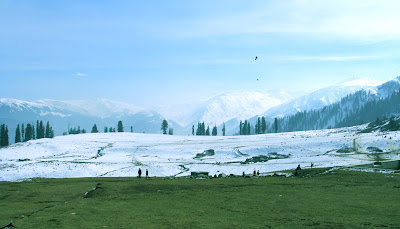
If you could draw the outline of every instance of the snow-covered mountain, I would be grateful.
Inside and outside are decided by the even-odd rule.
[[[219,125],[232,119],[238,120],[245,119],[255,116],[270,108],[283,103],[291,99],[291,95],[283,91],[279,91],[274,91],[259,92],[255,91],[248,91],[225,93],[215,96],[202,103],[190,112],[182,113],[183,115],[175,117],[175,120],[182,125],[186,126],[194,124],[198,122],[205,122],[206,125]]]
[[[330,104],[340,101],[343,97],[356,92],[362,89],[369,90],[373,93],[377,93],[377,86],[382,84],[384,82],[378,80],[358,78],[353,78],[353,79],[328,87],[317,90],[308,94],[269,109],[261,115],[272,118],[275,117],[280,117],[294,114],[297,112],[307,110],[318,109]]]
[[[118,121],[121,120],[125,127],[125,131],[130,131],[131,125],[134,132],[159,133],[161,124],[164,117],[154,111],[141,108],[130,104],[112,101],[107,99],[66,101],[58,100],[39,100],[34,102],[2,98],[0,101],[0,122],[8,125],[9,129],[14,130],[18,124],[27,123],[31,123],[35,124],[36,120],[50,121],[56,135],[60,135],[64,132],[68,132],[68,127],[80,127],[90,131],[93,125],[97,124],[99,131],[103,131],[103,127],[116,127]],[[181,127],[173,121],[169,121],[170,125],[175,130],[179,131]],[[10,131],[10,139],[13,139],[15,132]]]

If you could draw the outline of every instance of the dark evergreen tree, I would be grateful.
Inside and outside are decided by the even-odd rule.
[[[83,130],[82,128],[81,133],[86,133],[87,132],[84,128]]]
[[[31,140],[33,136],[32,129],[32,125],[28,123],[26,126],[25,133],[25,138],[24,140],[25,142]]]
[[[0,147],[5,147],[9,145],[9,143],[8,128],[5,124],[1,124],[0,127]]]
[[[131,133],[133,133],[133,126],[131,126]]]
[[[195,134],[194,125],[192,125],[192,135],[194,135]]]
[[[39,124],[39,132],[37,133],[40,133],[40,138],[45,138],[45,129],[42,119]]]
[[[223,123],[222,129],[222,133],[224,137],[225,135],[225,130],[226,132],[225,123]]]
[[[163,134],[167,134],[168,127],[168,123],[167,120],[164,119],[162,122],[161,129],[163,133]]]
[[[278,133],[278,120],[276,117],[274,120],[274,127],[275,133]]]
[[[264,116],[263,115],[261,122],[261,130],[263,134],[265,134],[267,129],[266,120]]]
[[[50,138],[50,130],[51,132],[50,127],[49,120],[46,125],[45,134],[45,138]]]
[[[32,123],[32,139],[35,140],[36,139],[35,128],[35,127]]]
[[[243,123],[244,122],[240,121],[239,128],[239,135],[243,135]]]
[[[18,123],[16,130],[15,139],[15,143],[17,143],[21,142],[21,135],[20,126]]]
[[[24,141],[25,141],[25,128],[23,123],[22,122],[21,131],[21,140]]]
[[[208,125],[205,133],[205,135],[209,136],[210,134],[210,130]]]
[[[5,128],[5,134],[4,138],[5,146],[8,146],[9,144],[8,128],[8,127],[7,125]]]
[[[108,128],[106,127],[104,127],[104,133],[107,133],[108,132]]]
[[[94,127],[93,125],[91,133],[98,133],[98,129],[96,124],[94,124]]]
[[[118,121],[117,127],[117,131],[120,132],[124,132],[123,127],[122,121],[120,121],[122,120]]]
[[[41,139],[40,132],[40,128],[39,130],[40,126],[39,120],[37,120],[36,125],[36,137],[37,139]]]
[[[169,135],[173,135],[173,128],[169,128],[169,132],[168,133]]]
[[[215,125],[212,130],[212,136],[217,136],[217,128]]]

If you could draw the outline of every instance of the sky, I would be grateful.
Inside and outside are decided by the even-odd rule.
[[[312,1],[302,0],[272,1],[207,1],[99,1],[68,1],[50,0],[46,1],[2,0],[0,4],[0,98],[14,98],[31,101],[41,99],[60,99],[64,100],[105,98],[134,104],[143,107],[155,107],[178,103],[188,103],[226,92],[278,90],[293,91],[311,91],[337,83],[353,77],[362,77],[386,81],[400,75],[400,1],[370,1],[366,0],[342,1]]]

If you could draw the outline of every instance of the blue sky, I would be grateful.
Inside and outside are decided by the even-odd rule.
[[[46,98],[57,99],[84,99],[105,98],[132,103],[144,107],[154,107],[160,105],[192,101],[224,92],[243,90],[259,90],[280,89],[288,91],[314,90],[357,76],[387,81],[400,75],[400,26],[400,1],[309,1],[305,0],[271,1],[59,1],[55,0],[41,1],[23,1],[1,0],[0,5],[0,63],[1,97],[33,100]],[[259,59],[254,61],[256,55]]]

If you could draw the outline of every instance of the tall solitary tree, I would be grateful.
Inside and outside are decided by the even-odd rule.
[[[124,132],[123,127],[122,121],[120,121],[122,120],[118,121],[117,130],[119,132]]]
[[[225,136],[225,130],[226,132],[225,123],[223,123],[222,132],[223,136]]]
[[[133,133],[133,126],[131,126],[131,133]]]
[[[20,127],[18,123],[16,130],[15,139],[15,143],[17,143],[21,142],[21,136]]]
[[[274,125],[275,133],[279,132],[278,131],[278,120],[276,117],[274,120]]]
[[[195,134],[194,125],[192,125],[192,135],[194,135]]]
[[[91,133],[98,133],[98,129],[96,124],[94,124],[94,127],[93,125]]]
[[[161,129],[163,132],[163,134],[167,134],[168,127],[168,123],[167,120],[164,119],[162,122]]]

